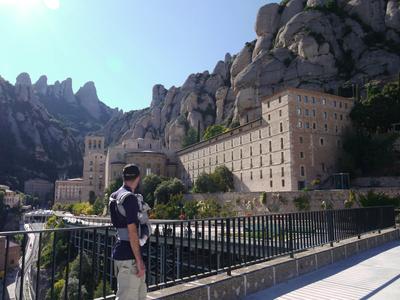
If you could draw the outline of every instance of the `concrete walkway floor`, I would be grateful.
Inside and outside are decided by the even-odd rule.
[[[367,251],[354,256],[337,263],[324,267],[317,271],[301,276],[287,282],[248,296],[244,299],[249,300],[285,299],[286,300],[301,299],[314,300],[337,299],[380,299],[389,300],[400,299],[400,241],[395,241]]]

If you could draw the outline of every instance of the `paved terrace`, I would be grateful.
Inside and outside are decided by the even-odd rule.
[[[250,295],[245,298],[247,300],[282,299],[290,300],[299,299],[315,300],[336,299],[400,299],[400,241],[395,241],[354,256],[345,260],[323,268],[317,271],[310,273],[268,289]]]

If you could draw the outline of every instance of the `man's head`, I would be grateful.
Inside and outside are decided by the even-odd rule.
[[[140,179],[140,173],[139,169],[136,165],[132,164],[127,164],[123,169],[123,176],[124,184],[128,186],[133,190],[135,190],[137,187],[139,183]]]

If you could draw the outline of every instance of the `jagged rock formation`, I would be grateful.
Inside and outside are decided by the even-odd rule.
[[[47,111],[36,95],[28,74],[24,73],[19,75],[14,86],[0,77],[0,139],[1,143],[0,152],[0,182],[9,184],[15,188],[21,189],[25,180],[30,178],[37,177],[53,180],[63,175],[77,175],[81,173],[82,159],[82,153],[78,143],[74,137],[66,127],[51,115]],[[39,82],[38,86],[42,91],[47,88],[43,77]]]
[[[264,5],[258,12],[255,25],[256,40],[246,43],[243,49],[235,56],[227,54],[224,61],[219,61],[212,73],[206,72],[190,75],[181,87],[172,87],[167,90],[161,85],[156,85],[153,90],[153,98],[150,107],[144,110],[132,112],[112,119],[106,126],[104,131],[109,142],[114,143],[125,139],[149,137],[162,139],[165,147],[176,150],[180,148],[182,139],[190,127],[197,129],[199,121],[201,131],[210,124],[221,123],[229,126],[238,122],[243,123],[260,116],[260,99],[288,86],[334,92],[346,83],[361,83],[371,80],[384,80],[397,74],[400,69],[400,15],[399,2],[395,0],[291,0]]]
[[[52,115],[70,129],[74,136],[81,140],[84,136],[90,132],[96,131],[100,129],[114,116],[122,113],[117,110],[110,108],[99,100],[95,86],[93,82],[88,82],[74,94],[72,87],[72,79],[68,78],[61,82],[57,81],[52,85],[47,85],[47,76],[41,76],[36,83],[32,86],[32,90],[35,95],[48,111]]]

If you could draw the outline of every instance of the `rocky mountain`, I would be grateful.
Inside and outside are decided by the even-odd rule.
[[[32,90],[37,99],[42,103],[49,113],[62,122],[65,126],[71,130],[72,134],[80,140],[88,133],[99,130],[113,117],[122,113],[116,109],[112,109],[99,100],[95,86],[93,82],[88,82],[83,86],[74,94],[72,88],[72,81],[70,77],[61,82],[57,81],[51,85],[47,85],[47,76],[41,76],[36,83],[32,85]],[[24,74],[25,78],[29,75]]]
[[[15,188],[22,189],[25,179],[38,177],[50,180],[54,180],[63,175],[75,176],[81,174],[82,158],[82,150],[77,140],[67,128],[57,119],[50,115],[38,97],[28,75],[24,73],[18,76],[15,86],[0,77],[0,139],[1,143],[0,152],[0,182],[8,184]]]
[[[154,85],[151,106],[143,110],[131,112],[112,118],[102,131],[106,136],[108,142],[113,143],[130,138],[144,138],[149,137],[162,140],[165,146],[171,149],[180,149],[183,136],[191,126],[196,129],[200,121],[201,132],[208,126],[216,123],[231,126],[246,122],[260,116],[260,99],[288,86],[332,92],[347,84],[360,84],[373,80],[383,81],[396,75],[400,69],[400,12],[398,0],[284,0],[280,4],[274,3],[261,7],[257,15],[255,26],[256,39],[245,44],[242,50],[236,55],[226,55],[224,60],[219,61],[211,73],[207,71],[190,75],[181,87],[172,87],[168,89],[161,85]]]

